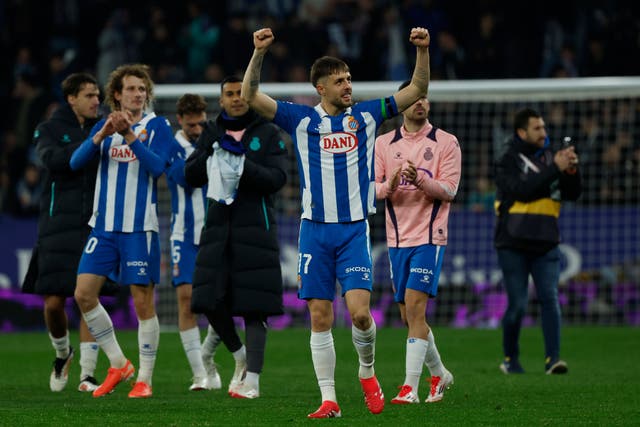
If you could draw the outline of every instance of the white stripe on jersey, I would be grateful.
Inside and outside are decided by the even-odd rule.
[[[373,144],[368,144],[367,149],[367,165],[368,169],[371,173],[369,183],[367,206],[368,206],[368,215],[372,215],[376,213],[375,194],[375,173],[374,169],[375,157],[374,153],[375,143]],[[369,113],[363,111],[362,114],[365,120],[367,132],[367,141],[375,141],[377,128],[374,117]]]
[[[158,221],[156,203],[152,203],[153,193],[151,189],[154,183],[154,178],[149,174],[148,183],[148,188],[146,200],[146,206],[149,208],[145,210],[145,214],[144,223],[148,225],[152,230],[157,231],[159,230],[159,223]]]
[[[134,221],[135,217],[138,186],[127,187],[124,196],[124,202],[122,230],[124,232],[132,232],[134,227]],[[139,173],[140,161],[136,161],[134,162],[129,162],[128,165],[126,177],[126,183],[136,182]]]
[[[299,155],[300,165],[302,169],[299,173],[303,176],[305,185],[302,196],[302,218],[308,219],[312,219],[311,198],[310,187],[310,176],[309,153],[309,149],[308,144],[298,144],[297,148]],[[306,141],[305,137],[307,133],[306,129],[311,119],[310,117],[306,117],[301,120],[296,129],[296,141]]]
[[[177,199],[177,212],[173,213],[173,225],[172,232],[170,238],[171,240],[184,241],[185,221],[185,191],[176,184],[178,190],[175,192]]]
[[[334,162],[334,154],[320,149],[320,156],[322,183],[322,193],[324,208],[325,222],[338,222],[338,212],[337,208],[335,171]],[[320,121],[319,130],[321,135],[332,133],[331,125],[331,121],[329,117],[325,115]],[[320,115],[325,114],[323,110],[319,110]]]
[[[176,204],[172,203],[172,226],[170,240],[185,241],[185,233],[187,234],[186,238],[196,244],[199,244],[201,231],[204,225],[205,203],[206,197],[207,185],[200,188],[191,188],[191,194],[187,196],[185,189],[172,180],[168,180],[171,192],[171,196],[176,198]],[[175,138],[184,150],[186,159],[195,151],[195,147],[188,140],[181,129],[175,133]],[[209,169],[211,157],[207,158],[207,170]],[[189,218],[186,217],[189,212]]]
[[[193,238],[193,242],[198,246],[200,239],[201,231],[204,225],[204,215],[206,207],[204,202],[205,198],[203,195],[206,190],[206,187],[202,187],[194,190],[191,196],[191,200],[193,209],[194,217]]]
[[[105,229],[107,231],[112,231],[114,228],[115,216],[116,194],[117,185],[114,184],[110,185],[107,181],[107,190],[106,203],[104,215]],[[117,177],[117,173],[119,164],[117,162],[109,161],[107,166],[108,170],[108,177]],[[95,201],[97,205],[99,202],[99,193],[96,193]],[[100,169],[98,172],[98,179],[101,179]],[[114,138],[123,138],[119,135],[114,135]],[[93,211],[98,212],[98,205]],[[102,144],[104,144],[103,140]]]

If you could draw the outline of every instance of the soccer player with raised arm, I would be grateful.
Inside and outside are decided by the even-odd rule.
[[[403,125],[377,138],[375,152],[376,195],[378,199],[384,199],[386,206],[386,229],[394,297],[399,306],[402,319],[408,328],[405,363],[405,379],[398,395],[390,401],[394,404],[419,403],[418,390],[423,363],[427,365],[431,375],[428,379],[430,388],[426,403],[437,402],[443,398],[444,391],[453,383],[453,375],[444,367],[437,349],[433,333],[426,320],[427,302],[436,296],[441,267],[447,242],[448,220],[451,202],[456,195],[461,173],[461,151],[456,137],[431,124],[428,119],[430,105],[426,96],[419,99],[410,107],[403,112]],[[401,85],[400,90],[408,85],[408,81]]]
[[[198,249],[205,216],[207,185],[199,188],[189,186],[185,179],[185,160],[194,152],[196,142],[203,131],[203,126],[207,119],[207,103],[201,95],[187,93],[180,97],[176,104],[176,115],[180,129],[174,134],[178,143],[177,152],[167,173],[167,182],[171,195],[172,217],[171,225],[172,283],[176,290],[178,306],[178,323],[181,341],[193,375],[193,382],[189,389],[190,391],[221,389],[221,380],[213,359],[217,347],[220,342],[220,337],[210,325],[203,344],[201,344],[200,332],[197,322],[197,315],[191,311],[192,287],[193,277]]]
[[[347,64],[338,58],[324,56],[316,60],[311,69],[311,82],[322,100],[314,107],[275,100],[259,91],[260,71],[264,57],[275,37],[270,28],[264,28],[253,33],[254,51],[243,80],[242,95],[254,110],[291,134],[298,163],[302,204],[302,217],[299,239],[299,298],[306,300],[311,318],[311,354],[323,404],[309,418],[340,417],[341,413],[336,397],[335,378],[336,354],[331,330],[334,319],[332,303],[336,293],[336,279],[340,281],[342,293],[352,320],[352,340],[359,358],[359,377],[367,407],[372,414],[383,412],[384,396],[374,370],[376,327],[370,312],[370,301],[372,286],[372,269],[371,248],[367,216],[375,212],[374,148],[376,131],[383,121],[396,115],[427,94],[429,78],[429,32],[423,28],[412,28],[409,39],[417,48],[416,66],[410,84],[390,97],[355,103],[352,97],[351,73]]]
[[[75,298],[91,333],[107,356],[111,366],[103,383],[93,393],[94,398],[103,396],[113,391],[117,384],[133,377],[134,368],[130,360],[126,358],[117,341],[111,318],[98,299],[99,292],[111,271],[119,271],[120,283],[129,286],[138,320],[139,370],[137,379],[128,396],[132,398],[152,397],[152,376],[159,340],[159,324],[154,302],[154,285],[159,282],[160,266],[160,250],[158,236],[157,199],[157,179],[167,168],[176,143],[168,120],[147,111],[153,96],[153,84],[146,65],[130,64],[118,67],[111,73],[105,89],[107,103],[112,111],[110,115],[96,124],[88,137],[73,154],[70,161],[71,168],[77,170],[95,157],[99,158],[93,212],[89,224],[92,228],[79,264]]]

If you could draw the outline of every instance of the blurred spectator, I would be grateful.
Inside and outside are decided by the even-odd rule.
[[[474,212],[493,212],[495,199],[495,191],[490,180],[485,176],[479,176],[474,181],[473,187],[467,199],[467,207]]]
[[[128,9],[124,8],[116,8],[110,15],[98,38],[98,55],[96,67],[96,74],[98,81],[101,86],[105,85],[109,75],[113,70],[119,66],[130,62],[134,62],[138,57],[138,46],[141,40],[142,35],[139,29],[133,27],[130,21],[130,13]]]
[[[16,57],[15,62],[13,68],[13,77],[14,81],[18,79],[20,75],[27,74],[32,75],[36,73],[36,65],[34,61],[33,54],[31,48],[27,46],[19,46],[16,53]]]
[[[465,67],[466,55],[464,50],[459,44],[454,34],[447,30],[442,30],[437,37],[437,54],[431,57],[431,79],[434,80],[442,79],[447,80],[456,80],[463,77],[463,71]]]
[[[140,46],[140,56],[141,62],[148,65],[151,69],[153,79],[156,84],[171,83],[179,83],[184,80],[184,72],[181,65],[182,58],[177,44],[168,24],[165,10],[159,6],[153,6],[149,13],[149,21],[146,28],[144,37]]]
[[[404,24],[401,19],[398,9],[395,5],[389,5],[384,12],[383,17],[384,22],[381,24],[383,33],[386,38],[386,42],[382,45],[386,46],[386,53],[380,56],[386,58],[386,69],[382,72],[383,79],[398,81],[402,81],[407,80],[410,76],[409,62],[406,48],[405,31]]]
[[[225,21],[225,26],[222,32],[220,46],[222,47],[213,58],[222,64],[225,75],[242,76],[244,68],[253,51],[252,45],[248,42],[251,31],[246,27],[247,16],[239,13],[231,16]]]
[[[66,77],[73,72],[76,55],[76,51],[73,49],[68,49],[64,50],[57,50],[53,52],[49,58],[49,86],[53,99],[57,103],[63,103],[66,102],[62,93],[61,84]]]
[[[52,97],[49,92],[45,90],[41,77],[37,72],[33,71],[24,70],[17,76],[13,92],[13,105],[10,111],[13,120],[16,137],[16,142],[18,147],[24,149],[30,145],[33,132],[38,123],[44,119],[48,108],[53,101]]]
[[[38,216],[40,200],[43,191],[40,170],[37,165],[30,163],[25,168],[23,177],[17,183],[16,189],[18,204],[18,209],[17,213],[21,216],[26,217]]]
[[[214,55],[214,51],[219,42],[220,36],[220,29],[207,14],[203,7],[203,2],[199,0],[191,0],[187,2],[188,21],[182,29],[182,33],[179,40],[180,47],[186,49],[187,55],[186,63],[187,69],[187,82],[193,83],[194,82],[202,82],[207,64],[211,62]]]
[[[466,76],[475,79],[493,79],[500,78],[503,74],[503,56],[501,39],[503,36],[498,29],[497,16],[492,12],[488,11],[480,14],[477,23],[477,30],[468,34],[468,55]]]

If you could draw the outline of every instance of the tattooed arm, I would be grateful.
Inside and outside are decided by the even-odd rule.
[[[241,94],[242,98],[246,100],[251,108],[266,119],[271,120],[275,117],[277,106],[276,100],[265,94],[259,92],[260,74],[264,57],[269,47],[274,42],[274,36],[270,28],[263,28],[253,33],[253,39],[255,48],[251,59],[244,75]]]
[[[419,99],[427,97],[428,87],[430,76],[429,53],[428,49],[430,41],[430,36],[428,31],[424,28],[417,28],[411,29],[410,40],[417,48],[416,63],[410,84],[406,87],[394,94],[395,101],[399,112],[403,111]]]

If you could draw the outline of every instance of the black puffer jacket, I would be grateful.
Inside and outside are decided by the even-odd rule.
[[[34,137],[38,156],[45,169],[45,190],[41,200],[38,230],[38,241],[23,286],[23,291],[39,294],[73,296],[75,288],[78,264],[90,230],[88,222],[92,213],[94,192],[98,162],[97,158],[81,170],[74,172],[69,168],[69,161],[73,152],[88,136],[97,119],[86,123],[81,127],[73,111],[68,104],[55,111],[51,119],[42,123],[37,127]]]
[[[496,164],[496,210],[497,218],[494,242],[496,248],[508,248],[535,253],[545,253],[560,243],[560,235],[558,223],[561,201],[576,201],[582,192],[580,171],[571,174],[562,173],[554,163],[554,148],[548,147],[541,149],[515,136],[505,153]]]
[[[199,187],[207,183],[207,160],[213,153],[212,143],[220,140],[227,130],[245,130],[241,142],[246,150],[244,168],[240,181],[237,195],[232,204],[228,205],[209,199],[205,224],[202,231],[193,280],[192,309],[195,313],[212,312],[221,304],[227,304],[235,315],[257,314],[266,316],[282,314],[282,278],[273,197],[286,183],[287,152],[279,129],[251,111],[238,120],[224,119],[221,114],[215,121],[208,121],[195,149],[186,162],[185,175],[188,185]]]

